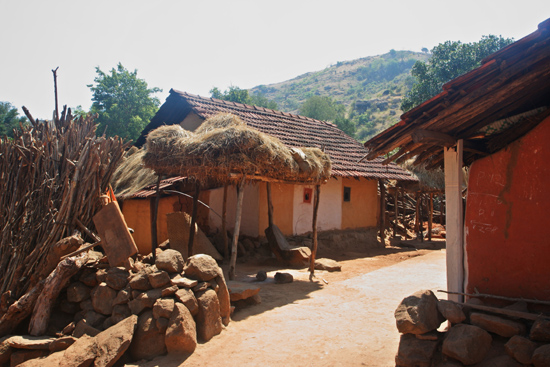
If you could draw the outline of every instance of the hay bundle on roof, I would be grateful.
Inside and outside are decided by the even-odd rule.
[[[121,197],[130,196],[145,187],[156,183],[157,177],[154,171],[143,166],[143,158],[146,152],[135,147],[132,147],[125,155],[123,159],[115,171],[110,182],[116,195]]]
[[[197,129],[197,133],[187,137],[173,138],[167,135],[173,131],[160,128],[149,134],[146,147],[155,146],[155,153],[148,150],[144,158],[145,166],[153,169],[161,174],[174,175],[186,175],[204,182],[214,180],[220,182],[233,181],[239,179],[229,174],[258,175],[275,179],[308,182],[318,182],[328,179],[330,172],[330,161],[327,155],[316,148],[309,148],[307,160],[314,169],[309,172],[300,171],[299,165],[292,156],[290,150],[278,139],[248,127],[238,117],[228,114],[222,114],[206,120],[202,129]]]

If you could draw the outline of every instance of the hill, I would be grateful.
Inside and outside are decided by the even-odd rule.
[[[261,93],[278,104],[279,109],[286,112],[297,113],[302,103],[312,96],[317,95],[330,97],[334,100],[345,105],[349,116],[355,123],[357,127],[356,139],[362,141],[397,122],[402,112],[400,108],[401,100],[410,89],[414,81],[410,74],[410,70],[417,60],[426,61],[431,54],[408,51],[398,51],[392,50],[387,54],[362,58],[350,61],[339,62],[320,71],[306,73],[290,80],[279,83],[254,87],[249,91],[252,95]]]

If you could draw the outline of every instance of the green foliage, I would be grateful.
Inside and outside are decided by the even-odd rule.
[[[157,111],[160,104],[160,100],[152,95],[163,90],[157,88],[149,89],[145,80],[137,78],[137,70],[130,72],[119,63],[116,68],[112,68],[108,74],[96,67],[97,76],[94,80],[95,84],[87,85],[93,93],[91,112],[100,115],[96,120],[98,124],[98,134],[105,132],[108,137],[117,135],[125,139],[136,139]]]
[[[25,124],[28,122],[27,118],[23,116],[19,117],[17,108],[14,107],[11,103],[7,102],[0,102],[0,138],[4,136],[13,137],[13,130],[19,128],[21,124]]]
[[[240,88],[236,86],[230,86],[228,90],[221,92],[219,88],[215,87],[210,90],[211,96],[213,98],[229,101],[240,103],[272,109],[277,109],[278,107],[276,102],[267,99],[265,95],[261,92],[257,92],[252,95],[249,94],[248,90]]]
[[[72,115],[76,117],[77,118],[84,118],[87,116],[88,112],[83,109],[81,105],[78,105],[71,111]]]
[[[349,136],[353,137],[355,136],[356,128],[355,122],[345,116],[345,106],[342,104],[335,101],[330,97],[315,95],[313,95],[306,100],[301,106],[299,110],[299,114],[308,117],[324,121],[329,121],[334,123]]]
[[[413,108],[441,92],[443,85],[453,79],[479,66],[482,60],[486,57],[513,42],[513,39],[507,39],[492,35],[484,37],[478,42],[464,44],[459,41],[448,41],[437,46],[432,51],[432,55],[427,63],[418,60],[414,65],[411,71],[412,76],[416,78],[417,82],[403,100],[401,106],[402,111],[407,111]]]
[[[411,58],[404,60],[396,60],[396,54],[389,60],[387,60],[380,58],[365,66],[357,68],[356,76],[359,81],[365,81],[365,83],[370,83],[374,81],[390,81],[400,74],[409,71],[414,64],[416,60]]]

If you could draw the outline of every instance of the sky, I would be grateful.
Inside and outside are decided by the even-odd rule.
[[[163,89],[156,95],[163,103],[171,88],[208,97],[213,86],[225,91],[230,85],[245,89],[285,81],[305,73],[323,69],[338,62],[387,53],[392,49],[418,51],[425,47],[429,49],[445,41],[476,42],[489,33],[517,40],[536,30],[539,23],[550,17],[550,0],[457,1],[437,0],[333,0],[273,0],[161,0],[153,1],[131,0],[58,1],[38,0],[0,0],[0,101],[9,102],[16,107],[27,106],[34,118],[50,119],[54,108],[53,69],[57,68],[59,104],[90,109],[92,94],[88,85],[93,84],[97,66],[106,73],[120,63],[130,71],[137,70],[137,76],[147,82],[149,86]]]

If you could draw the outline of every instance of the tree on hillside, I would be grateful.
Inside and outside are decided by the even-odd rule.
[[[312,96],[303,103],[299,110],[299,114],[308,117],[324,121],[329,121],[334,123],[349,136],[354,137],[356,130],[356,126],[350,119],[345,116],[345,106],[335,101],[330,97],[326,96]]]
[[[276,110],[278,107],[276,102],[267,99],[264,94],[260,93],[250,95],[247,89],[241,89],[236,86],[230,86],[229,89],[222,92],[219,88],[215,87],[210,90],[211,96],[213,98],[229,101],[251,105],[256,106],[263,107]]]
[[[160,104],[160,100],[152,95],[163,90],[157,88],[149,88],[145,80],[137,78],[137,69],[130,73],[120,62],[116,68],[112,68],[108,74],[96,67],[97,76],[94,80],[95,84],[87,85],[93,93],[91,112],[100,115],[96,120],[98,124],[98,135],[105,131],[107,136],[119,136],[126,139],[136,139],[157,111]]]
[[[465,43],[448,41],[437,46],[431,51],[432,54],[427,63],[418,60],[414,65],[411,71],[412,76],[416,78],[417,81],[402,102],[401,107],[402,111],[407,111],[413,108],[441,92],[443,84],[479,66],[482,60],[486,57],[513,42],[513,39],[499,37],[492,35],[488,36],[483,36],[479,42]]]
[[[25,125],[27,122],[27,118],[23,116],[19,116],[18,110],[12,104],[8,102],[0,102],[0,138],[6,136],[13,137],[13,129],[16,129],[20,127],[20,123]]]

